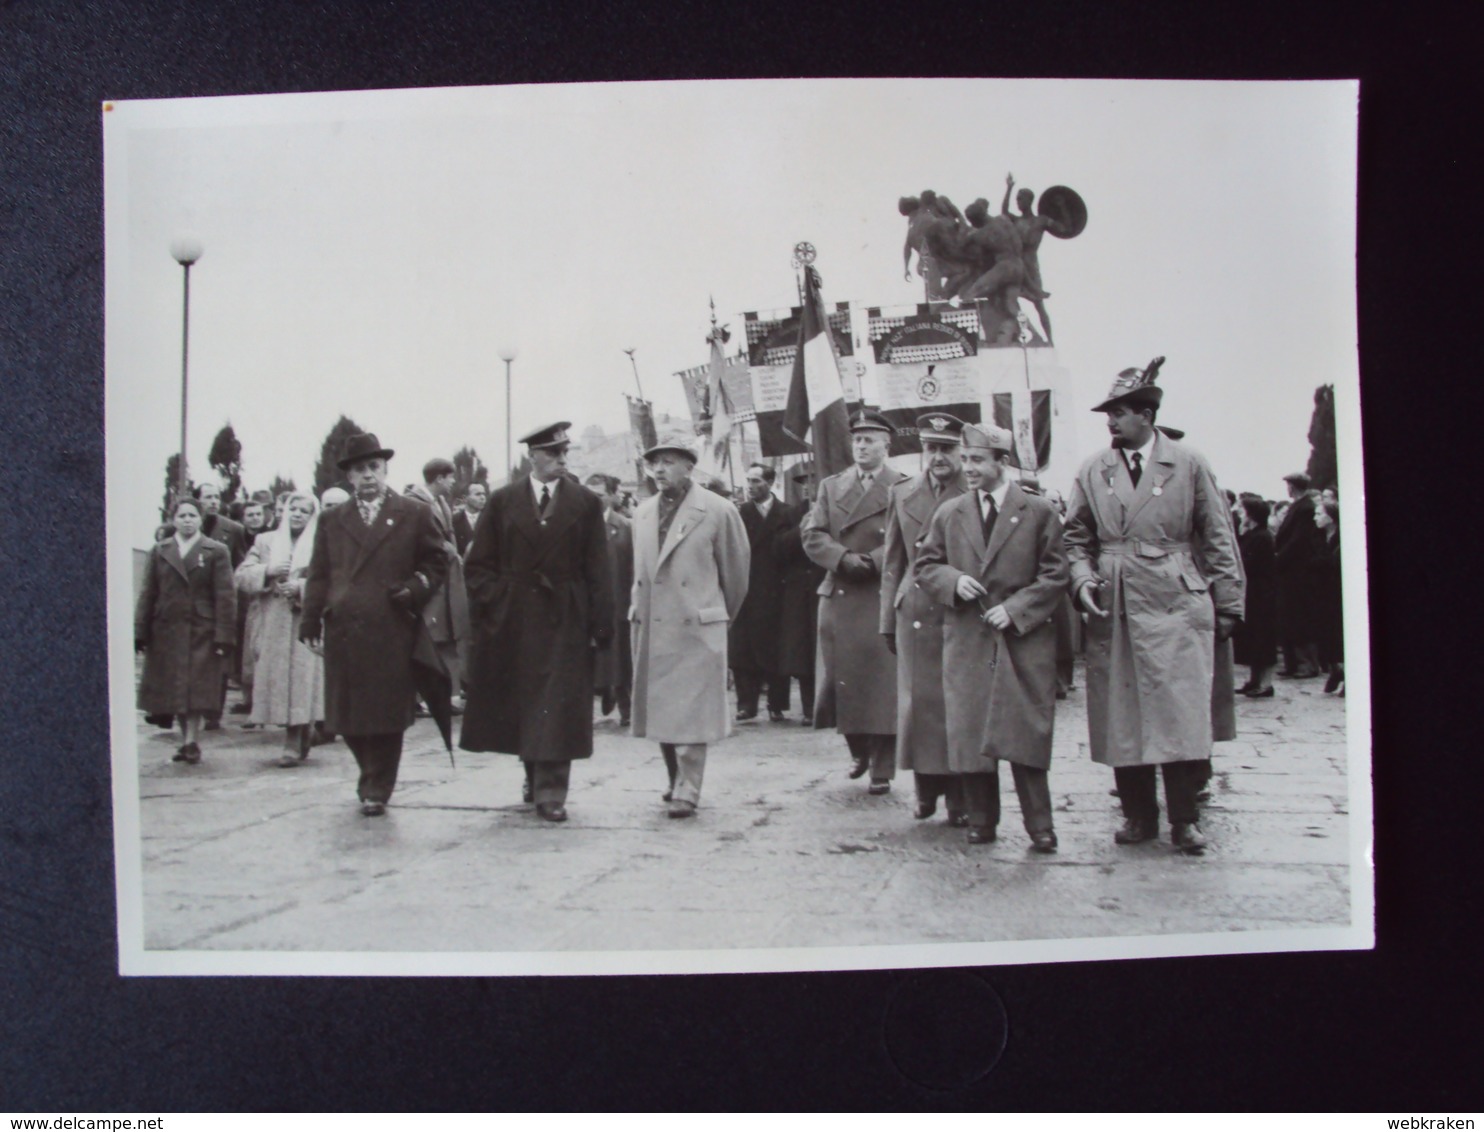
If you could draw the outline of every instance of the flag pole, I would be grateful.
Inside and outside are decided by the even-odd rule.
[[[1032,443],[1034,447],[1034,409],[1031,378],[1029,371],[1028,348],[1031,338],[1028,317],[1023,310],[1018,309],[1016,315],[1019,326],[1018,339],[1022,351],[1023,365],[1027,395],[1027,410],[1031,413],[1032,427]],[[1025,469],[1021,466],[1018,470],[1017,482],[1025,480]],[[1012,410],[1012,430],[1014,426],[1014,415]]]
[[[628,356],[630,360],[637,391],[641,402],[645,400],[635,358],[636,348],[626,348],[622,351]]]

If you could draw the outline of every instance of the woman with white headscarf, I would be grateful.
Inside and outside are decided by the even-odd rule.
[[[323,659],[298,639],[303,592],[314,543],[319,507],[311,494],[295,491],[289,495],[278,526],[271,534],[260,536],[236,575],[243,593],[263,594],[266,598],[255,636],[254,695],[251,722],[288,727],[286,749],[277,766],[296,767],[309,756],[313,723],[325,717]]]

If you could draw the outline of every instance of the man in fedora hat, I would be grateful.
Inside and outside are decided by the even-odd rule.
[[[1125,369],[1095,411],[1105,413],[1114,446],[1086,461],[1079,470],[1069,505],[1065,535],[1076,602],[1087,614],[1089,744],[1095,761],[1112,766],[1126,821],[1114,838],[1120,844],[1143,842],[1159,835],[1155,767],[1162,769],[1173,844],[1184,853],[1201,854],[1207,843],[1198,823],[1197,795],[1212,745],[1211,695],[1216,641],[1227,639],[1242,618],[1245,588],[1225,501],[1203,456],[1159,431],[1155,424],[1164,391],[1154,383],[1163,357],[1143,369]]]
[[[338,465],[354,490],[354,501],[320,516],[306,584],[300,638],[323,651],[325,663],[325,730],[343,735],[360,767],[358,793],[365,816],[381,816],[395,786],[405,730],[414,721],[413,651],[418,632],[420,610],[447,575],[447,554],[430,509],[387,488],[388,460],[394,455],[372,433],[350,436]]]
[[[920,474],[890,487],[880,594],[880,631],[897,657],[897,716],[895,758],[897,767],[912,770],[917,800],[914,816],[920,820],[934,815],[939,798],[945,799],[950,825],[967,823],[958,779],[949,763],[942,660],[944,608],[925,593],[914,578],[914,568],[929,519],[940,506],[965,492],[960,445],[964,422],[947,413],[929,413],[916,420],[925,466]]]
[[[750,556],[748,534],[736,507],[728,500],[704,488],[691,477],[699,454],[683,441],[652,446],[642,456],[659,492],[638,505],[633,521],[634,579],[631,614],[633,643],[632,735],[659,741],[671,785],[665,794],[671,818],[689,818],[695,813],[701,790],[708,745],[726,737],[732,729],[727,695],[728,631],[748,593]]]
[[[1005,476],[1005,459],[1015,446],[1010,430],[994,426],[967,424],[962,431],[963,466],[968,492],[944,504],[933,515],[917,559],[916,579],[925,595],[945,609],[942,660],[948,763],[960,777],[971,845],[995,841],[1000,813],[998,762],[1010,762],[1024,826],[1037,853],[1057,851],[1048,780],[1055,710],[1057,634],[1053,618],[1069,579],[1060,520],[1053,506]]]
[[[533,470],[495,492],[482,513],[466,555],[465,572],[473,629],[470,672],[460,745],[465,750],[517,754],[526,766],[526,801],[535,801],[537,816],[552,823],[566,821],[571,762],[593,755],[593,648],[608,648],[614,631],[612,586],[602,502],[566,473],[570,422],[558,421],[523,436]]]
[[[819,586],[819,663],[816,683],[815,728],[834,727],[845,736],[852,759],[851,778],[870,775],[869,793],[886,795],[895,774],[894,746],[897,722],[896,661],[880,632],[880,590],[890,488],[908,478],[885,464],[894,430],[882,414],[861,409],[850,420],[854,466],[821,481],[818,496],[801,529],[805,554],[828,573]]]

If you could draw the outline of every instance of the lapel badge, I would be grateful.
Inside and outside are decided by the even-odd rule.
[[[1011,516],[1009,521],[1013,524],[1018,523],[1020,517],[1016,516]]]
[[[389,517],[386,521],[386,525],[390,526],[394,525],[394,521]]]
[[[1162,495],[1162,486],[1155,486],[1152,490],[1152,494],[1155,496],[1159,496]]]

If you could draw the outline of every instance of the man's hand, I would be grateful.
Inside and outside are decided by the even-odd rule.
[[[284,598],[291,598],[297,595],[297,586],[286,580],[279,582],[274,589],[277,595]]]
[[[966,602],[974,601],[987,594],[987,590],[978,580],[967,574],[961,574],[956,584],[955,591],[959,599]]]
[[[1093,578],[1085,581],[1077,591],[1078,602],[1086,612],[1100,618],[1108,617],[1108,612],[1100,607],[1097,601],[1096,593],[1101,583],[1100,579]]]
[[[1240,619],[1234,615],[1226,613],[1217,613],[1216,618],[1215,635],[1218,642],[1225,641],[1232,637],[1240,623]]]
[[[1004,630],[1010,627],[1012,623],[1003,603],[993,607],[983,614],[982,620],[997,630]]]
[[[415,614],[415,602],[411,590],[405,586],[391,588],[388,596],[390,603],[396,608],[408,614]]]
[[[849,581],[869,581],[875,574],[874,562],[868,557],[859,553],[849,552],[841,559],[839,572]]]
[[[887,648],[893,655],[897,655],[896,634],[893,632],[883,632],[881,635]]]
[[[313,651],[316,655],[323,656],[322,624],[317,622],[313,624],[305,622],[300,625],[299,640]]]

